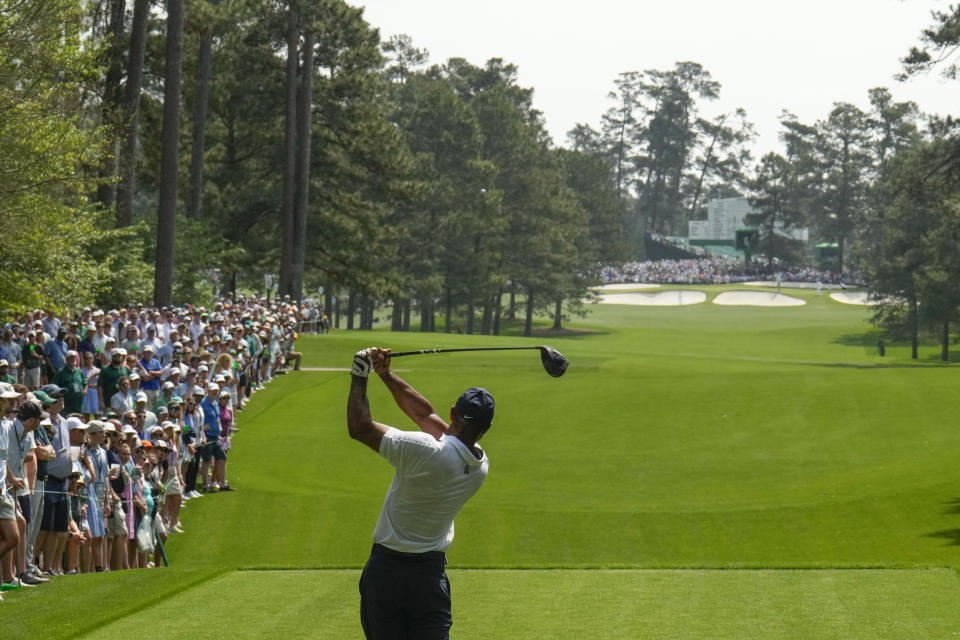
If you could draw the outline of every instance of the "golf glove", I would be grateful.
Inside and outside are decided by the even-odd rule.
[[[364,349],[359,351],[355,354],[351,371],[352,375],[367,378],[372,368],[372,361],[369,355],[369,349]]]

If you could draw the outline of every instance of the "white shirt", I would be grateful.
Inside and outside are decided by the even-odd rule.
[[[111,408],[121,415],[126,412],[134,410],[135,406],[135,399],[128,394],[122,391],[119,391],[114,394],[110,400],[110,404]]]
[[[6,482],[7,468],[7,461],[10,454],[9,448],[10,442],[10,431],[9,422],[5,420],[0,426],[0,475],[0,496],[7,494]]]
[[[454,519],[468,499],[478,491],[488,472],[489,462],[485,453],[480,449],[482,456],[479,460],[462,441],[453,436],[442,436],[439,441],[424,432],[402,431],[391,427],[382,438],[378,453],[397,469],[385,499],[373,536],[374,542],[399,552],[420,553],[432,551],[446,551],[452,543],[454,536]]]
[[[27,481],[27,473],[24,461],[25,457],[36,447],[33,431],[28,431],[18,419],[12,420],[0,420],[0,430],[7,430],[7,451],[6,456],[7,464],[13,476]],[[3,477],[0,481],[6,480]]]

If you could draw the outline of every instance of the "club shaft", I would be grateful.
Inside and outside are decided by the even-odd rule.
[[[430,349],[414,351],[398,352],[385,354],[391,358],[405,356],[438,353],[477,351],[512,350],[523,350],[540,349],[540,346],[527,346],[523,347],[499,347],[477,348],[461,348],[439,349]]]

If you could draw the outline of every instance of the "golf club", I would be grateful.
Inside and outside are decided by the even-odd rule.
[[[443,353],[473,351],[527,350],[534,349],[540,350],[542,364],[549,375],[556,378],[562,376],[569,365],[569,361],[555,349],[545,345],[540,346],[516,347],[459,348],[443,349],[432,349],[390,353],[386,356],[392,358],[405,356],[438,353]]]

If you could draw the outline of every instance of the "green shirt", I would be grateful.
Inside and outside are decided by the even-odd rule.
[[[84,393],[85,379],[80,369],[76,368],[70,369],[63,367],[53,376],[52,383],[65,389],[66,393],[64,397],[64,414],[81,413]]]
[[[118,382],[121,377],[130,375],[130,369],[122,364],[118,369],[111,364],[102,368],[98,381],[98,385],[102,392],[103,401],[105,406],[109,407],[111,398],[118,390]]]

